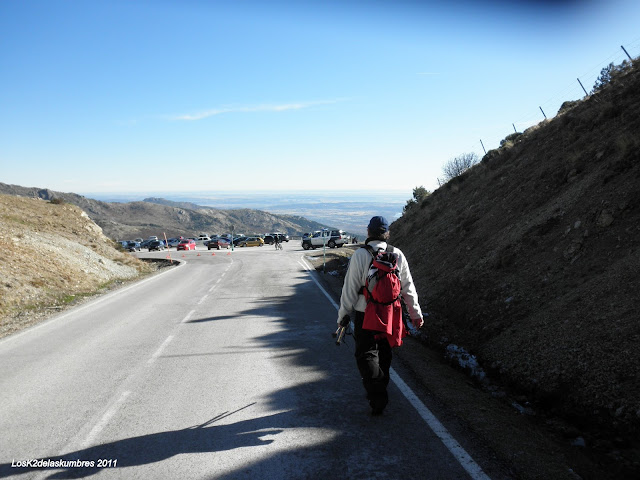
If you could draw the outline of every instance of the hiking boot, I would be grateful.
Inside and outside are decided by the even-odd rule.
[[[382,415],[384,411],[384,407],[372,407],[371,414],[373,416],[378,416]]]
[[[381,415],[383,412],[385,408],[387,403],[385,400],[379,399],[373,399],[375,400],[370,400],[369,403],[371,407],[371,414],[375,416]]]

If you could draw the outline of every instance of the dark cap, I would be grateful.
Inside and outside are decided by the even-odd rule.
[[[369,223],[368,228],[371,232],[387,232],[389,229],[389,223],[384,217],[380,216],[375,216],[371,218]]]

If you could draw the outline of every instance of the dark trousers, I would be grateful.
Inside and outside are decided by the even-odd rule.
[[[356,316],[354,321],[355,355],[357,364],[370,405],[374,409],[382,409],[388,404],[387,386],[389,382],[389,370],[391,365],[392,355],[392,351],[386,337],[375,339],[379,332],[363,329],[362,326],[364,318],[364,313],[356,311]]]

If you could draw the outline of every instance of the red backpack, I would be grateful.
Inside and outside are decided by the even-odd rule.
[[[407,335],[402,319],[401,292],[401,283],[399,275],[398,263],[399,255],[393,251],[393,247],[389,244],[386,250],[379,249],[376,253],[370,245],[365,246],[373,258],[362,293],[367,301],[362,328],[381,332],[382,337],[386,336],[391,347],[402,345],[402,338]]]

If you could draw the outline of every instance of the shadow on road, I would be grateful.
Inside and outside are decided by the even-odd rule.
[[[78,460],[117,459],[117,469],[159,462],[179,454],[206,452],[217,452],[238,448],[269,444],[274,440],[260,438],[265,436],[279,434],[283,430],[271,427],[279,423],[278,417],[285,414],[281,413],[226,425],[213,425],[218,421],[254,404],[250,404],[233,412],[225,412],[200,425],[178,430],[162,432],[119,440],[67,453],[58,457],[49,458],[53,461],[61,461],[72,462]],[[89,476],[104,470],[104,468],[79,468],[71,467],[50,474],[47,478],[52,479],[80,478]],[[36,470],[47,470],[40,468],[12,468],[10,463],[0,465],[0,479],[12,475],[31,473]],[[60,468],[54,468],[50,470],[60,470]]]
[[[439,447],[433,449],[433,440],[428,440],[424,427],[416,436],[415,415],[408,415],[408,404],[394,388],[390,389],[391,404],[383,416],[371,417],[353,358],[353,343],[337,347],[330,333],[335,329],[336,312],[308,275],[303,275],[303,281],[288,286],[286,295],[256,298],[253,307],[230,315],[191,319],[190,324],[199,324],[232,318],[263,317],[265,321],[277,323],[276,331],[253,339],[251,349],[258,347],[270,352],[270,357],[280,375],[295,375],[299,371],[313,372],[312,379],[269,394],[259,400],[261,411],[269,410],[277,413],[229,424],[216,424],[242,410],[251,411],[252,403],[230,413],[222,413],[201,425],[127,438],[64,454],[51,460],[118,459],[117,469],[141,466],[163,461],[179,454],[220,452],[240,448],[270,445],[285,431],[304,436],[299,444],[275,448],[273,454],[246,461],[234,471],[217,472],[211,458],[201,458],[213,467],[209,478],[223,479],[240,478],[333,478],[338,474],[346,478],[418,478],[426,463],[444,466],[440,468],[430,467],[435,479],[460,478],[461,471],[455,461],[441,460],[447,454]],[[94,475],[103,469],[56,468],[51,470],[49,479],[76,478]],[[0,478],[35,471],[27,468],[12,468],[10,463],[0,464]],[[216,352],[192,353],[185,355],[216,355]],[[173,362],[175,356],[167,355],[160,357]],[[243,349],[246,345],[232,345],[227,348]],[[313,442],[313,433],[322,432]],[[248,371],[248,376],[262,374]]]

